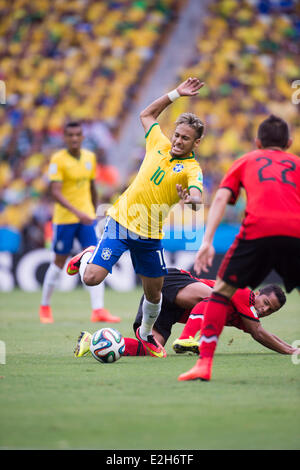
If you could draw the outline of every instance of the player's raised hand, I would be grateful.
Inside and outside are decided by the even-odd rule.
[[[198,94],[199,89],[203,87],[205,82],[201,82],[198,78],[194,77],[189,77],[189,78],[180,84],[177,88],[178,93],[182,96],[193,96]]]
[[[203,242],[196,256],[195,262],[194,265],[194,269],[197,275],[198,275],[202,272],[200,271],[208,272],[210,267],[212,266],[213,259],[215,254],[215,250],[212,244],[211,244],[207,242]]]

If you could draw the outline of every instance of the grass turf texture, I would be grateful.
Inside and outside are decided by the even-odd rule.
[[[165,360],[146,357],[124,357],[114,364],[101,364],[91,357],[75,358],[73,352],[75,341],[81,330],[95,331],[104,326],[116,327],[125,336],[132,336],[132,325],[141,292],[119,293],[106,289],[106,305],[112,313],[122,316],[122,322],[116,325],[90,323],[90,306],[88,293],[80,288],[70,293],[55,292],[53,299],[54,324],[39,324],[38,313],[40,293],[26,293],[17,290],[12,293],[1,293],[0,321],[1,325],[0,339],[6,343],[6,364],[0,366],[0,393],[1,407],[0,448],[5,449],[240,449],[299,449],[300,416],[299,385],[300,365],[292,364],[290,356],[283,356],[262,347],[249,336],[233,328],[225,328],[218,345],[211,382],[177,382],[177,376],[194,365],[197,356],[176,355],[170,346],[181,330],[181,325],[176,325],[166,348],[168,356]],[[296,292],[288,295],[287,305],[281,311],[262,321],[265,328],[289,342],[300,339],[299,298]]]

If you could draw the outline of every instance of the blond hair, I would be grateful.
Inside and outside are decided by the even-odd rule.
[[[175,123],[176,125],[177,126],[181,124],[186,124],[193,128],[196,132],[196,138],[198,139],[202,137],[204,130],[204,125],[202,121],[201,121],[199,117],[192,113],[186,112],[187,113],[182,113],[178,118]]]

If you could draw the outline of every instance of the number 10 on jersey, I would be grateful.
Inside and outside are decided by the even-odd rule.
[[[163,179],[165,175],[165,171],[160,168],[160,166],[159,166],[150,179],[150,181],[153,181],[155,185],[159,185]]]

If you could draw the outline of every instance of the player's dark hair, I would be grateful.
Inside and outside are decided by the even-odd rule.
[[[68,131],[67,130],[67,129],[72,128],[81,127],[81,123],[78,121],[69,121],[69,122],[65,124],[64,128],[64,132]]]
[[[202,137],[204,130],[204,125],[202,121],[201,121],[199,117],[192,113],[182,113],[178,118],[175,123],[176,125],[177,126],[181,124],[186,124],[193,128],[196,132],[196,139],[198,139]]]
[[[273,147],[279,147],[284,149],[288,146],[289,134],[289,129],[287,123],[282,119],[274,115],[271,115],[266,119],[259,125],[258,132],[258,138],[261,142],[264,148]]]
[[[268,295],[272,293],[273,292],[276,296],[280,304],[280,308],[281,307],[286,303],[286,298],[285,294],[282,289],[278,285],[274,284],[269,284],[271,285],[267,285],[260,289],[259,290],[260,295],[263,294]]]

